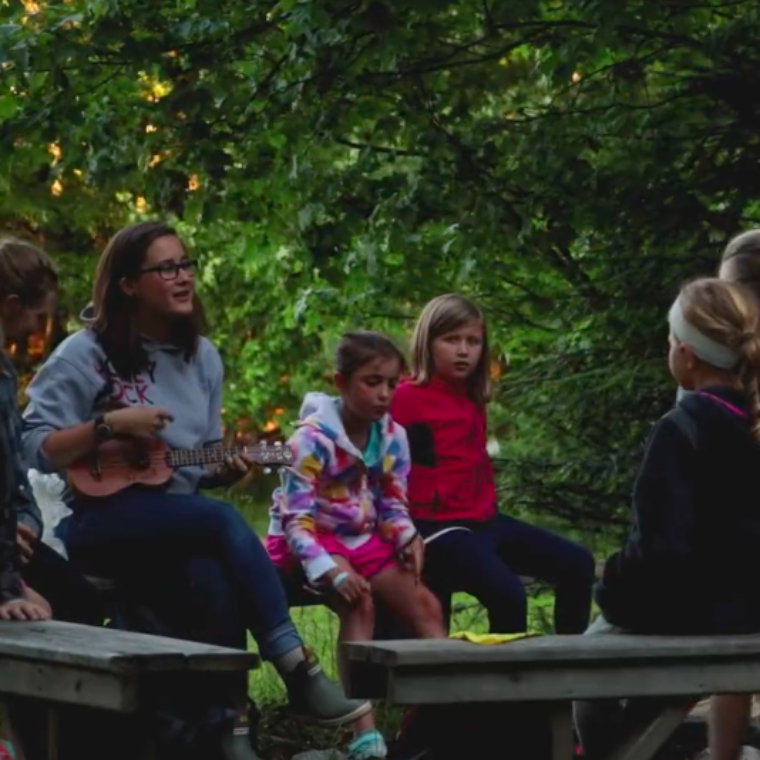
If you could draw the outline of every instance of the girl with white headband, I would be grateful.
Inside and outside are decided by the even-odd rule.
[[[758,304],[760,304],[760,229],[751,229],[737,235],[728,242],[722,254],[718,277],[724,280],[743,284],[752,294]],[[710,719],[713,725],[720,726],[736,725],[743,726],[747,724],[751,710],[752,695],[741,694],[737,695],[718,695],[711,700]],[[712,754],[719,757],[735,756],[735,732],[721,732],[713,736],[714,741],[726,740],[729,746],[713,749]]]
[[[608,560],[595,597],[602,614],[586,633],[623,633],[679,635],[760,633],[760,511],[757,504],[757,472],[760,465],[760,310],[754,296],[742,286],[717,279],[700,279],[684,286],[669,313],[669,369],[683,392],[675,408],[658,421],[651,435],[633,493],[633,525],[623,548]],[[576,723],[586,757],[591,759],[608,753],[635,725],[653,718],[658,708],[646,699],[576,704]],[[736,760],[748,726],[749,713],[739,701],[717,702],[710,725],[710,760]]]

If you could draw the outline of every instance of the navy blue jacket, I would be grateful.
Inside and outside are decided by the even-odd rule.
[[[751,438],[747,401],[739,391],[713,386],[682,395],[676,406],[654,426],[634,489],[632,526],[624,548],[607,561],[603,577],[596,589],[596,600],[608,622],[638,633],[665,634],[760,633],[760,445]]]

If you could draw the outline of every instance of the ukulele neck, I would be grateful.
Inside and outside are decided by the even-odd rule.
[[[245,453],[252,453],[253,449],[246,447],[237,447],[224,449],[217,447],[210,447],[201,449],[184,449],[172,450],[167,453],[167,461],[170,467],[202,466],[203,465],[223,463],[227,458]]]

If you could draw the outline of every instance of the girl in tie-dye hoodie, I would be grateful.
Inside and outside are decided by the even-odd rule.
[[[387,411],[405,363],[402,354],[390,340],[371,332],[344,334],[337,351],[335,382],[340,395],[334,397],[319,393],[308,393],[301,408],[298,426],[290,441],[294,459],[292,467],[282,470],[282,485],[274,493],[267,547],[271,558],[291,584],[294,576],[324,592],[328,603],[341,618],[339,641],[371,640],[374,623],[373,596],[379,599],[421,637],[446,637],[439,601],[420,581],[424,546],[412,523],[406,505],[406,481],[411,463],[405,430],[391,419]],[[349,747],[349,760],[385,757],[387,751],[381,735],[375,729],[371,714],[355,724],[357,735]]]

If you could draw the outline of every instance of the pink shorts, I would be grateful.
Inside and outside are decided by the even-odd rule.
[[[366,541],[358,547],[352,549],[344,545],[341,541],[330,535],[320,534],[318,538],[320,544],[329,554],[343,557],[360,576],[368,580],[373,577],[396,561],[396,552],[393,546],[381,539],[379,535],[374,534]],[[290,550],[284,537],[267,535],[265,542],[265,547],[273,563],[282,571],[289,571],[299,565]]]

